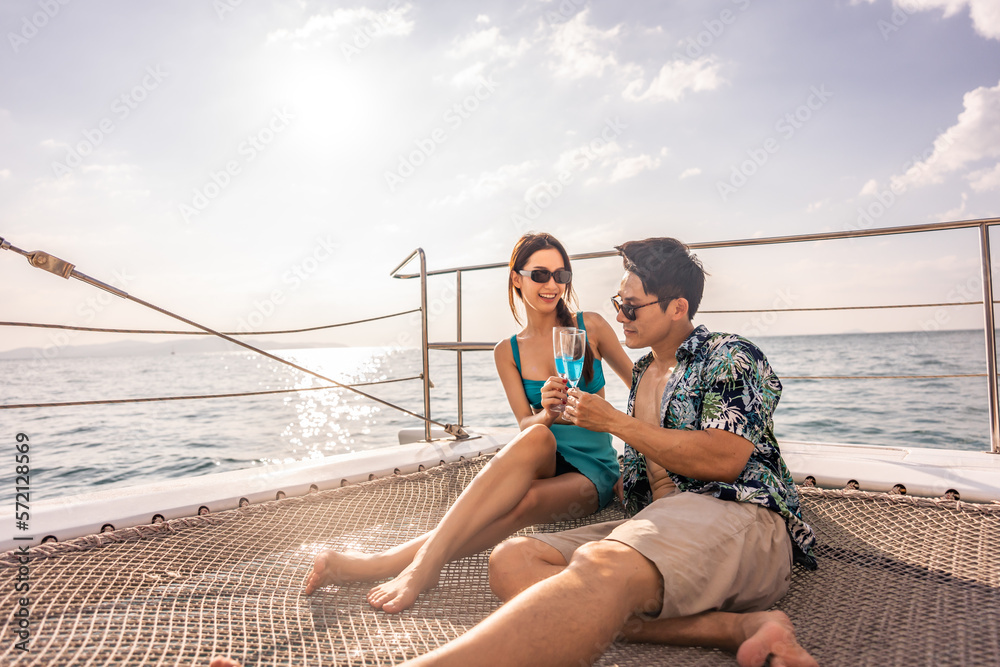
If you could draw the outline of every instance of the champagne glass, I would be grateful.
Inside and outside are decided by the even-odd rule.
[[[553,332],[553,347],[557,372],[560,376],[567,380],[567,387],[572,388],[576,387],[582,376],[586,345],[586,331],[573,327],[554,327]],[[562,405],[557,405],[552,411],[561,412],[566,408]]]

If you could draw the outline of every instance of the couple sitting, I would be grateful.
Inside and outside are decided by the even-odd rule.
[[[788,590],[793,559],[814,568],[812,529],[800,519],[797,494],[772,432],[772,417],[782,386],[757,346],[735,335],[712,333],[691,323],[703,293],[704,270],[683,243],[664,237],[620,245],[625,271],[615,303],[627,347],[652,349],[633,366],[609,324],[598,313],[572,313],[571,261],[561,244],[549,234],[527,234],[516,245],[510,261],[509,301],[517,318],[515,294],[525,308],[527,323],[521,333],[499,343],[494,351],[497,369],[521,432],[486,465],[431,532],[380,554],[328,551],[317,556],[305,589],[307,595],[328,584],[392,578],[369,591],[369,604],[392,614],[410,607],[421,592],[434,586],[445,563],[490,548],[525,526],[594,513],[618,496],[630,519],[505,541],[494,549],[490,561],[490,586],[506,604],[462,637],[411,662],[415,665],[566,665],[594,662],[614,639],[715,647],[734,652],[742,665],[812,665],[816,664],[796,642],[792,624],[781,611],[766,611]],[[551,331],[559,325],[586,328],[588,346],[581,388],[569,390],[555,373]],[[627,414],[617,411],[604,398],[604,361],[630,388]],[[611,442],[612,433],[627,443],[622,476]]]

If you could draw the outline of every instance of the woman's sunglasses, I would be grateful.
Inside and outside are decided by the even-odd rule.
[[[572,272],[568,270],[561,270],[551,271],[544,269],[527,270],[523,269],[518,271],[521,276],[529,277],[534,283],[545,284],[553,277],[557,284],[567,284],[571,282],[572,276]]]
[[[649,303],[636,306],[622,303],[621,296],[617,295],[610,298],[615,308],[616,312],[621,312],[630,321],[635,321],[637,316],[635,311],[640,308],[659,303],[668,302],[680,296],[672,296]]]

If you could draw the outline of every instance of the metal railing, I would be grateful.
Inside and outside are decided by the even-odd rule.
[[[846,306],[813,308],[701,311],[717,314],[729,313],[839,310],[972,305],[982,303],[984,308],[985,335],[988,385],[991,452],[1000,454],[1000,400],[998,396],[997,359],[992,272],[989,239],[989,227],[1000,224],[1000,217],[976,220],[933,223],[916,225],[746,239],[694,243],[688,244],[691,249],[714,249],[874,237],[977,228],[979,232],[983,294],[983,300],[952,303],[916,304],[872,306]],[[427,271],[424,251],[419,247],[390,272],[391,277],[398,279],[421,279],[421,331],[425,417],[431,417],[429,366],[428,350],[449,350],[457,353],[457,423],[464,426],[462,354],[469,351],[492,350],[496,342],[467,342],[462,339],[462,275],[467,272],[507,268],[507,262],[472,265]],[[447,342],[432,342],[428,340],[427,277],[454,274],[456,283],[456,340]],[[572,261],[615,257],[618,251],[610,250],[570,255]],[[404,274],[400,272],[417,255],[420,260],[420,272]],[[425,421],[425,437],[430,440],[430,423]]]
[[[426,437],[429,441],[431,424],[441,427],[448,433],[459,439],[470,437],[458,426],[436,422],[425,416],[360,390],[359,386],[409,380],[419,378],[404,378],[363,383],[345,384],[233,337],[244,332],[227,333],[215,330],[144,300],[81,272],[71,263],[40,250],[26,251],[14,245],[8,240],[0,237],[0,249],[24,256],[30,265],[67,279],[73,278],[108,292],[116,296],[139,304],[193,327],[196,331],[97,328],[68,325],[25,322],[0,322],[0,326],[46,328],[96,332],[112,332],[119,333],[212,335],[324,381],[330,385],[321,389],[341,388],[424,421]],[[119,404],[162,401],[228,398],[314,390],[311,388],[297,388],[288,390],[259,391],[219,394],[149,397],[0,405],[0,410]],[[429,407],[429,390],[426,318],[426,282],[422,281],[421,310],[423,314],[423,358],[424,372],[421,377],[423,381],[425,405]],[[354,321],[290,330],[253,332],[259,334],[278,334],[314,331],[375,321],[416,311],[411,310]],[[423,252],[420,251],[422,273],[426,270]]]

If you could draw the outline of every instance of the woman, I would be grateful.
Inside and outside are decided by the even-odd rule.
[[[523,435],[532,426],[541,424],[549,427],[556,439],[556,478],[567,472],[581,474],[592,483],[593,489],[586,487],[589,492],[597,491],[599,504],[575,515],[584,516],[606,505],[612,497],[612,490],[619,477],[618,463],[608,434],[588,431],[563,420],[561,411],[552,411],[565,403],[565,381],[555,375],[552,348],[552,327],[575,327],[587,330],[588,345],[580,390],[604,396],[604,377],[601,359],[605,359],[626,384],[630,386],[632,365],[609,324],[597,313],[571,313],[567,305],[573,298],[569,257],[559,241],[549,234],[530,234],[522,237],[512,252],[508,290],[510,309],[520,324],[515,297],[524,306],[527,324],[519,334],[497,345],[495,352],[496,365],[508,399]],[[567,484],[579,477],[558,480]]]
[[[574,318],[566,304],[573,299],[570,260],[563,246],[550,234],[527,234],[518,241],[511,256],[508,286],[510,307],[519,323],[515,295],[525,309],[526,325],[519,334],[497,344],[494,354],[498,372],[521,432],[491,459],[451,507],[434,530],[379,554],[327,551],[318,555],[304,589],[307,595],[328,584],[395,578],[372,588],[367,597],[372,606],[393,614],[412,606],[419,593],[436,585],[441,568],[449,561],[483,551],[528,525],[588,515],[610,502],[618,477],[618,464],[608,434],[590,432],[562,421],[558,407],[566,403],[566,381],[556,376],[551,333],[555,326],[578,326],[588,331],[588,347],[582,389],[604,396],[602,359],[607,361],[624,383],[630,384],[632,365],[609,324],[597,313],[580,313]]]

